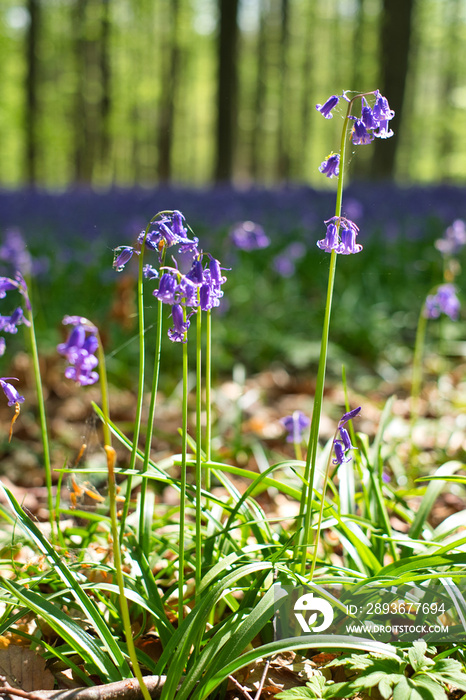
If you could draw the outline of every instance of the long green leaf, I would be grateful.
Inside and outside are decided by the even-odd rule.
[[[133,676],[130,668],[117,643],[99,610],[92,600],[84,591],[75,573],[67,567],[57,552],[51,545],[36,525],[27,515],[9,490],[0,482],[11,508],[17,516],[19,523],[26,533],[46,556],[62,580],[68,588],[94,628],[105,646],[117,669],[117,679],[132,678]]]
[[[121,675],[109,657],[105,649],[101,648],[93,637],[80,627],[70,616],[65,614],[59,607],[49,602],[45,597],[10,580],[1,578],[0,585],[7,590],[19,601],[31,611],[40,616],[75,650],[84,660],[92,666],[92,672],[97,672],[102,680],[115,681],[121,680]]]
[[[415,539],[419,537],[421,531],[426,519],[443,488],[445,481],[455,472],[464,467],[462,463],[458,461],[448,461],[438,468],[433,476],[429,477],[430,482],[409,531],[409,536]],[[458,478],[454,476],[454,480]]]

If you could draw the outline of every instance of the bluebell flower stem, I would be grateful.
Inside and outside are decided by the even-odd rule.
[[[419,398],[421,390],[423,367],[423,359],[425,343],[425,339],[427,326],[427,317],[425,313],[425,305],[423,305],[418,322],[416,334],[413,360],[410,413],[411,413],[411,429],[418,418],[419,410]]]
[[[183,371],[182,422],[182,446],[180,488],[179,535],[179,551],[178,562],[179,566],[178,579],[178,621],[180,625],[183,618],[184,576],[185,556],[184,558],[185,538],[186,489],[187,475],[187,441],[188,419],[188,359],[187,338],[183,345]],[[183,308],[184,323],[186,321],[186,309]]]
[[[144,310],[143,283],[143,264],[144,242],[139,258],[139,265],[137,289],[138,323],[139,355],[138,378],[138,388],[131,455],[130,460],[129,469],[134,470],[135,468],[141,421],[144,385],[145,365]],[[132,485],[132,476],[128,475],[126,486],[125,500],[122,512],[120,524],[120,542],[124,534],[126,519],[128,514],[131,497]],[[149,227],[149,225],[146,230],[146,236]]]
[[[35,383],[38,405],[42,444],[43,446],[43,454],[47,495],[47,503],[51,533],[50,537],[52,544],[55,542],[55,530],[54,525],[55,521],[54,506],[52,488],[52,481],[50,453],[48,437],[48,432],[43,389],[37,344],[35,332],[34,321],[30,300],[28,295],[26,306],[26,317],[30,324],[28,328],[29,334],[29,341],[33,363]]]
[[[116,502],[116,489],[114,468],[116,460],[116,453],[111,444],[111,437],[108,392],[108,387],[104,354],[101,341],[99,336],[98,352],[100,384],[102,403],[104,442],[104,448],[107,456],[109,506],[113,548],[113,560],[119,595],[119,604],[128,653],[130,658],[134,673],[138,681],[144,700],[152,700],[144,681],[138,661],[131,628],[131,623],[127,600],[125,595],[121,553],[118,529]]]
[[[298,522],[302,527],[295,551],[295,562],[297,559],[300,551],[301,575],[305,576],[306,571],[308,548],[310,542],[312,517],[312,498],[316,467],[317,453],[327,362],[330,322],[337,256],[334,248],[331,252],[324,319],[321,341],[321,346],[315,393],[313,412],[311,422],[310,435],[304,474],[304,487],[302,493]],[[337,188],[335,212],[335,217],[340,217],[342,205],[346,143],[351,111],[353,103],[360,95],[358,95],[349,102],[342,130],[340,149],[340,167]],[[314,557],[316,556],[317,540],[314,540]]]
[[[196,485],[195,542],[196,561],[195,572],[195,589],[196,601],[198,600],[202,571],[202,504],[201,500],[202,486],[202,470],[201,463],[202,451],[201,447],[202,443],[202,427],[201,423],[202,413],[202,316],[200,305],[197,310],[196,339],[196,464],[195,471]]]
[[[160,369],[162,334],[163,321],[162,308],[162,302],[158,299],[157,307],[156,341],[154,359],[154,364],[152,385],[147,427],[146,440],[143,467],[143,473],[147,473],[149,463],[152,439],[155,415]],[[145,504],[148,484],[148,480],[143,477],[141,485],[140,500],[139,523],[139,542],[143,552],[147,555],[149,551],[150,532],[146,532]]]
[[[212,319],[211,310],[206,311],[206,340],[205,363],[205,401],[206,419],[205,442],[205,454],[206,462],[211,462],[212,421],[211,398],[211,388],[212,358],[211,352],[212,344],[212,336],[211,332],[212,326]],[[210,469],[205,469],[205,487],[208,492],[210,489]]]

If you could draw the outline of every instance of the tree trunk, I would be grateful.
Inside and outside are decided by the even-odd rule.
[[[290,105],[287,99],[288,93],[288,57],[289,35],[289,0],[281,0],[281,32],[280,36],[279,85],[278,124],[277,135],[278,139],[276,175],[279,181],[287,180],[289,176],[290,163],[289,142],[287,130],[287,122],[286,115],[289,114]]]
[[[110,152],[110,129],[111,99],[111,70],[110,47],[111,26],[110,9],[111,0],[101,0],[100,55],[100,68],[101,86],[100,109],[99,150],[99,158],[101,166],[105,171],[107,169]]]
[[[384,0],[381,21],[381,84],[379,88],[387,98],[391,107],[396,113],[393,122],[394,131],[402,125],[404,97],[409,55],[414,0]],[[394,177],[396,153],[400,140],[395,137],[385,142],[378,138],[374,145],[373,159],[371,168],[373,176],[382,179],[390,179]]]
[[[25,133],[25,177],[28,184],[33,185],[37,182],[38,148],[38,124],[39,66],[38,61],[39,53],[38,49],[40,28],[40,0],[27,0],[27,8],[29,15],[29,22],[26,34],[26,56],[27,66],[25,82],[25,117],[24,121]]]
[[[250,165],[251,175],[254,181],[258,180],[261,172],[261,151],[263,132],[263,124],[265,103],[267,76],[266,47],[266,40],[267,10],[265,4],[265,0],[260,0],[259,11],[260,17],[257,41],[257,54],[256,83],[254,105],[254,120],[251,144]]]
[[[177,87],[178,83],[180,50],[178,44],[179,13],[180,5],[179,0],[169,0],[169,19],[170,27],[166,37],[165,47],[162,52],[163,61],[162,66],[162,99],[160,105],[158,124],[158,177],[161,182],[170,182],[172,174],[172,150],[174,134],[174,119]]]
[[[237,127],[237,104],[238,82],[237,57],[239,30],[237,21],[239,0],[219,0],[219,24],[217,54],[218,60],[217,97],[216,159],[214,175],[216,182],[231,181],[233,174],[233,164],[235,143]]]

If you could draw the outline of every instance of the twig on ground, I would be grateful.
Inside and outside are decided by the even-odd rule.
[[[270,659],[267,659],[265,664],[264,669],[259,685],[258,689],[254,698],[254,700],[260,700],[261,695],[262,691],[267,675],[270,665]]]
[[[246,688],[245,688],[231,675],[227,677],[229,678],[229,679],[244,696],[247,700],[253,700],[252,696],[249,693]]]
[[[28,692],[10,686],[4,682],[4,688],[0,687],[0,695],[5,697],[12,696],[20,697],[26,700],[143,700],[143,695],[138,682],[135,678],[97,686],[58,690],[43,690]],[[151,696],[152,700],[156,700],[160,697],[162,689],[166,680],[166,676],[145,676],[144,680]]]

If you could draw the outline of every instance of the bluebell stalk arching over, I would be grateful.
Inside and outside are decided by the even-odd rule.
[[[360,413],[362,407],[359,407],[344,414],[338,424],[337,430],[340,434],[340,439],[334,438],[334,445],[335,459],[333,460],[333,464],[338,465],[351,461],[352,457],[348,455],[349,450],[357,449],[351,444],[351,440],[348,432],[345,426],[349,421]]]

